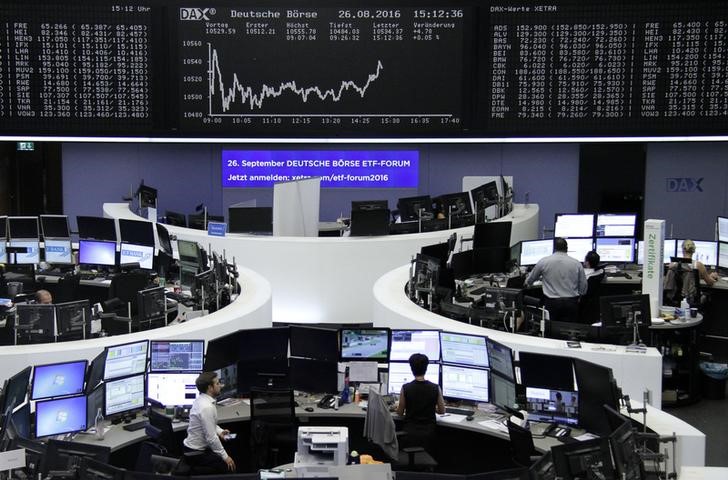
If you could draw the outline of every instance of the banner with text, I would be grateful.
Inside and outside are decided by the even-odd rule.
[[[222,150],[222,186],[228,188],[259,188],[270,187],[277,183],[321,176],[321,186],[331,188],[417,188],[419,176],[419,151],[411,150],[377,151],[373,150],[315,151],[235,150]]]

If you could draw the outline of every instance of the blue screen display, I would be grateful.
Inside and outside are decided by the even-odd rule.
[[[36,241],[10,241],[10,247],[22,248],[26,249],[25,253],[15,253],[15,263],[20,264],[36,264],[40,263],[40,252],[39,243]]]
[[[73,263],[72,256],[71,244],[70,240],[57,240],[45,239],[44,245],[45,257],[45,261],[49,263],[57,263],[68,264]]]
[[[81,240],[79,242],[79,256],[78,258],[79,264],[86,264],[111,266],[115,265],[116,243],[112,242]]]
[[[270,187],[277,183],[312,177],[321,177],[321,187],[340,188],[417,188],[419,176],[419,152],[415,150],[369,151],[306,151],[236,150],[222,150],[222,186],[227,188],[236,187]]]
[[[36,437],[42,437],[59,434],[86,430],[87,426],[87,399],[84,395],[80,396],[40,402],[36,402]]]
[[[87,360],[81,361],[39,366],[35,366],[31,399],[35,400],[45,398],[77,394],[83,391],[85,373],[87,365]]]
[[[141,269],[153,269],[154,250],[154,246],[145,246],[122,243],[120,251],[120,264],[133,263],[139,263]]]

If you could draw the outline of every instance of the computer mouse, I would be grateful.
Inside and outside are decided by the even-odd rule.
[[[308,412],[313,412],[314,410],[314,408],[312,407],[305,407],[305,409],[304,410]]]
[[[474,418],[474,416],[472,415],[470,415],[466,417],[467,422],[468,421],[472,421]]]

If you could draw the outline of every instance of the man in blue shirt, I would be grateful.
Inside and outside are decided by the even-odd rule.
[[[550,320],[569,322],[578,322],[578,301],[580,296],[586,294],[587,284],[585,273],[581,262],[568,255],[568,244],[565,239],[558,237],[554,239],[554,253],[540,260],[526,279],[526,285],[530,286],[537,280],[542,280],[542,287],[545,298],[545,306],[549,313]]]

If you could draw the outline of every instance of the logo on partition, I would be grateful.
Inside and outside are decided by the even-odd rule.
[[[698,178],[680,177],[673,178],[666,178],[666,191],[671,193],[682,192],[704,192],[701,184],[704,179],[703,177]]]
[[[189,21],[209,21],[211,16],[215,15],[216,12],[215,8],[180,8],[180,20]]]

